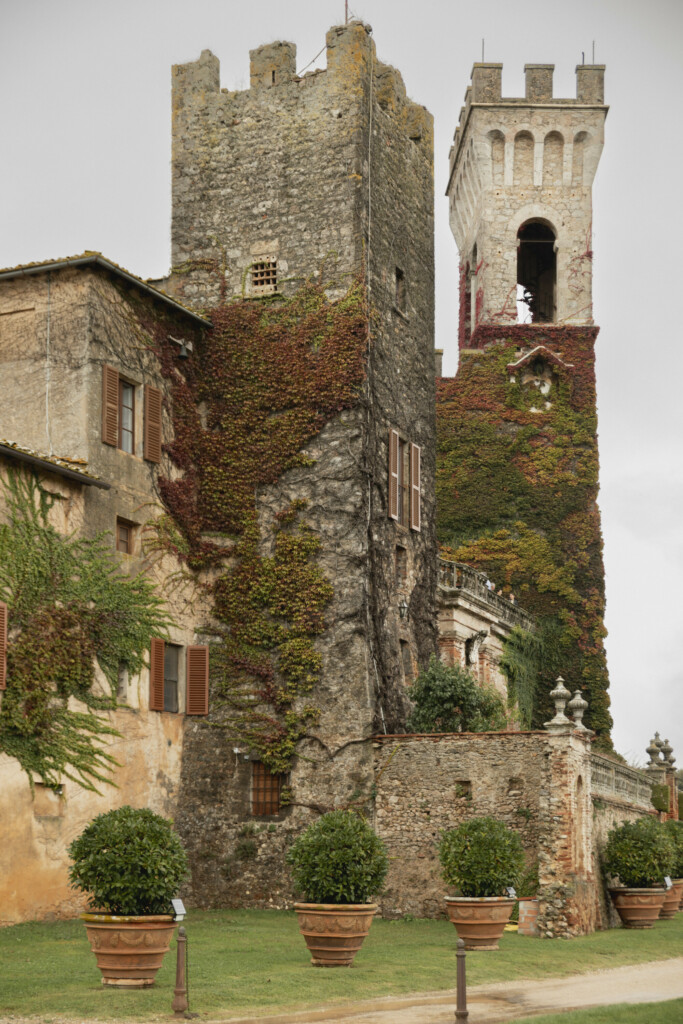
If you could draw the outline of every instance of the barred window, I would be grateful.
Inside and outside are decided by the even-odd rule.
[[[251,280],[253,292],[257,294],[265,294],[274,293],[277,289],[277,259],[260,259],[253,263],[251,269]]]
[[[282,774],[273,774],[262,762],[252,762],[252,815],[261,816],[277,814],[280,810],[280,800],[283,778]]]

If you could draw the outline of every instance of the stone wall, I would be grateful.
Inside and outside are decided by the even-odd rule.
[[[504,98],[501,94],[502,64],[475,64],[450,155],[449,201],[451,226],[460,252],[464,291],[468,297],[469,322],[462,324],[460,346],[465,347],[478,323],[517,323],[516,295],[518,247],[517,232],[527,221],[538,221],[551,227],[555,236],[554,248],[556,256],[555,322],[592,324],[592,184],[602,150],[606,112],[603,96],[604,66],[577,67],[577,98],[563,99],[552,97],[552,65],[526,65],[527,87],[525,98]]]
[[[324,283],[329,299],[339,299],[354,278],[365,276],[370,313],[366,375],[355,406],[333,418],[303,450],[306,464],[286,472],[274,485],[259,488],[256,497],[263,554],[272,551],[274,517],[295,500],[306,503],[299,517],[321,540],[317,561],[334,588],[323,635],[315,642],[323,663],[320,682],[307,699],[322,710],[317,724],[298,745],[289,779],[293,803],[264,820],[251,815],[252,755],[220,713],[207,726],[195,722],[186,733],[178,824],[192,858],[191,900],[202,905],[279,905],[292,895],[283,855],[293,835],[324,809],[371,800],[373,777],[370,738],[374,731],[401,729],[407,709],[404,686],[436,650],[435,595],[433,273],[432,116],[407,98],[400,73],[378,61],[369,27],[355,21],[327,33],[327,69],[297,77],[293,43],[273,43],[251,52],[251,89],[234,93],[220,88],[218,60],[209,52],[173,71],[173,273],[169,287],[189,301],[208,307],[236,297],[260,301],[264,293],[255,269],[266,264],[277,274],[268,294],[291,295],[307,277]],[[417,531],[388,518],[389,429],[421,448],[421,529]]]
[[[449,734],[376,737],[374,746],[376,781],[375,828],[388,845],[391,863],[386,890],[381,903],[383,915],[436,916],[442,914],[443,895],[448,891],[442,882],[436,847],[441,832],[471,818],[490,814],[520,833],[529,864],[538,859],[540,887],[539,930],[547,937],[591,932],[595,926],[596,878],[590,858],[590,767],[589,744],[578,732],[556,735],[543,732],[519,732],[515,733]]]

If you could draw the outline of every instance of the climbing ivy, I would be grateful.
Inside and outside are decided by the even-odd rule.
[[[521,605],[536,616],[540,624],[536,642],[514,632],[502,661],[526,722],[539,727],[550,712],[547,695],[559,673],[572,689],[581,688],[590,704],[586,719],[605,744],[609,744],[610,717],[604,640],[604,576],[597,496],[598,464],[593,352],[597,328],[557,327],[544,331],[520,327],[478,327],[471,344],[480,347],[463,350],[457,377],[439,381],[437,392],[437,499],[439,539],[447,555],[483,570],[498,586],[514,592]],[[542,344],[559,356],[544,394],[533,380],[508,368],[526,351]]]
[[[106,749],[106,737],[118,735],[105,713],[115,708],[119,663],[125,663],[132,676],[142,671],[151,636],[166,634],[167,619],[153,587],[144,576],[123,576],[104,534],[88,540],[58,533],[49,520],[50,509],[62,497],[44,488],[35,477],[10,472],[2,485],[8,520],[0,525],[0,599],[8,604],[7,685],[0,710],[0,750],[17,760],[33,785],[35,775],[46,785],[56,788],[65,777],[92,791],[96,782],[109,782],[116,762]],[[96,671],[98,665],[102,675],[98,681]]]
[[[297,742],[320,714],[308,697],[320,675],[321,661],[313,641],[324,629],[324,612],[332,597],[332,587],[315,561],[320,541],[300,518],[307,502],[297,499],[276,512],[269,528],[260,525],[256,507],[258,493],[290,469],[311,463],[302,449],[336,413],[357,403],[364,376],[368,329],[364,282],[358,279],[338,301],[329,302],[323,286],[307,282],[290,298],[225,301],[206,312],[214,327],[196,346],[191,360],[180,360],[177,347],[158,340],[162,368],[171,388],[174,440],[167,450],[180,475],[159,481],[167,515],[160,525],[160,542],[170,549],[195,573],[211,568],[217,571],[210,586],[218,639],[211,656],[212,722],[244,742],[275,773],[289,770]]]

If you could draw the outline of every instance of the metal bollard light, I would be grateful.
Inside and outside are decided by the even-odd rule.
[[[455,1015],[456,1022],[463,1021],[468,1022],[468,1016],[466,990],[465,943],[463,939],[458,939],[456,956],[457,960],[456,980],[457,988],[457,999]]]
[[[186,981],[185,975],[186,955],[186,946],[187,940],[185,928],[181,926],[178,931],[177,944],[176,982],[174,992],[174,996],[172,1004],[172,1008],[176,1016],[184,1016],[188,1008]]]

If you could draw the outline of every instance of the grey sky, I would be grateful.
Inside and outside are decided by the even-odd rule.
[[[522,96],[524,62],[555,62],[555,95],[575,96],[574,66],[585,56],[606,64],[606,102],[610,103],[605,148],[594,188],[594,299],[597,324],[602,509],[607,575],[607,644],[617,748],[627,756],[644,759],[644,749],[655,728],[669,738],[683,763],[683,406],[679,390],[683,376],[683,346],[680,340],[683,218],[678,186],[683,158],[680,105],[683,94],[683,6],[680,0],[525,0],[481,0],[476,5],[443,0],[351,0],[351,11],[373,26],[379,57],[401,70],[410,96],[435,114],[437,298],[437,345],[446,349],[445,372],[454,373],[457,360],[457,251],[449,231],[445,187],[448,151],[473,62],[480,59],[483,36],[486,59],[504,62],[503,95]],[[0,0],[0,140],[0,267],[95,249],[143,277],[164,275],[170,263],[170,67],[209,48],[220,58],[223,87],[248,86],[248,49],[277,38],[295,41],[301,69],[323,48],[326,29],[344,19],[344,0],[259,0],[259,4],[215,0]]]

